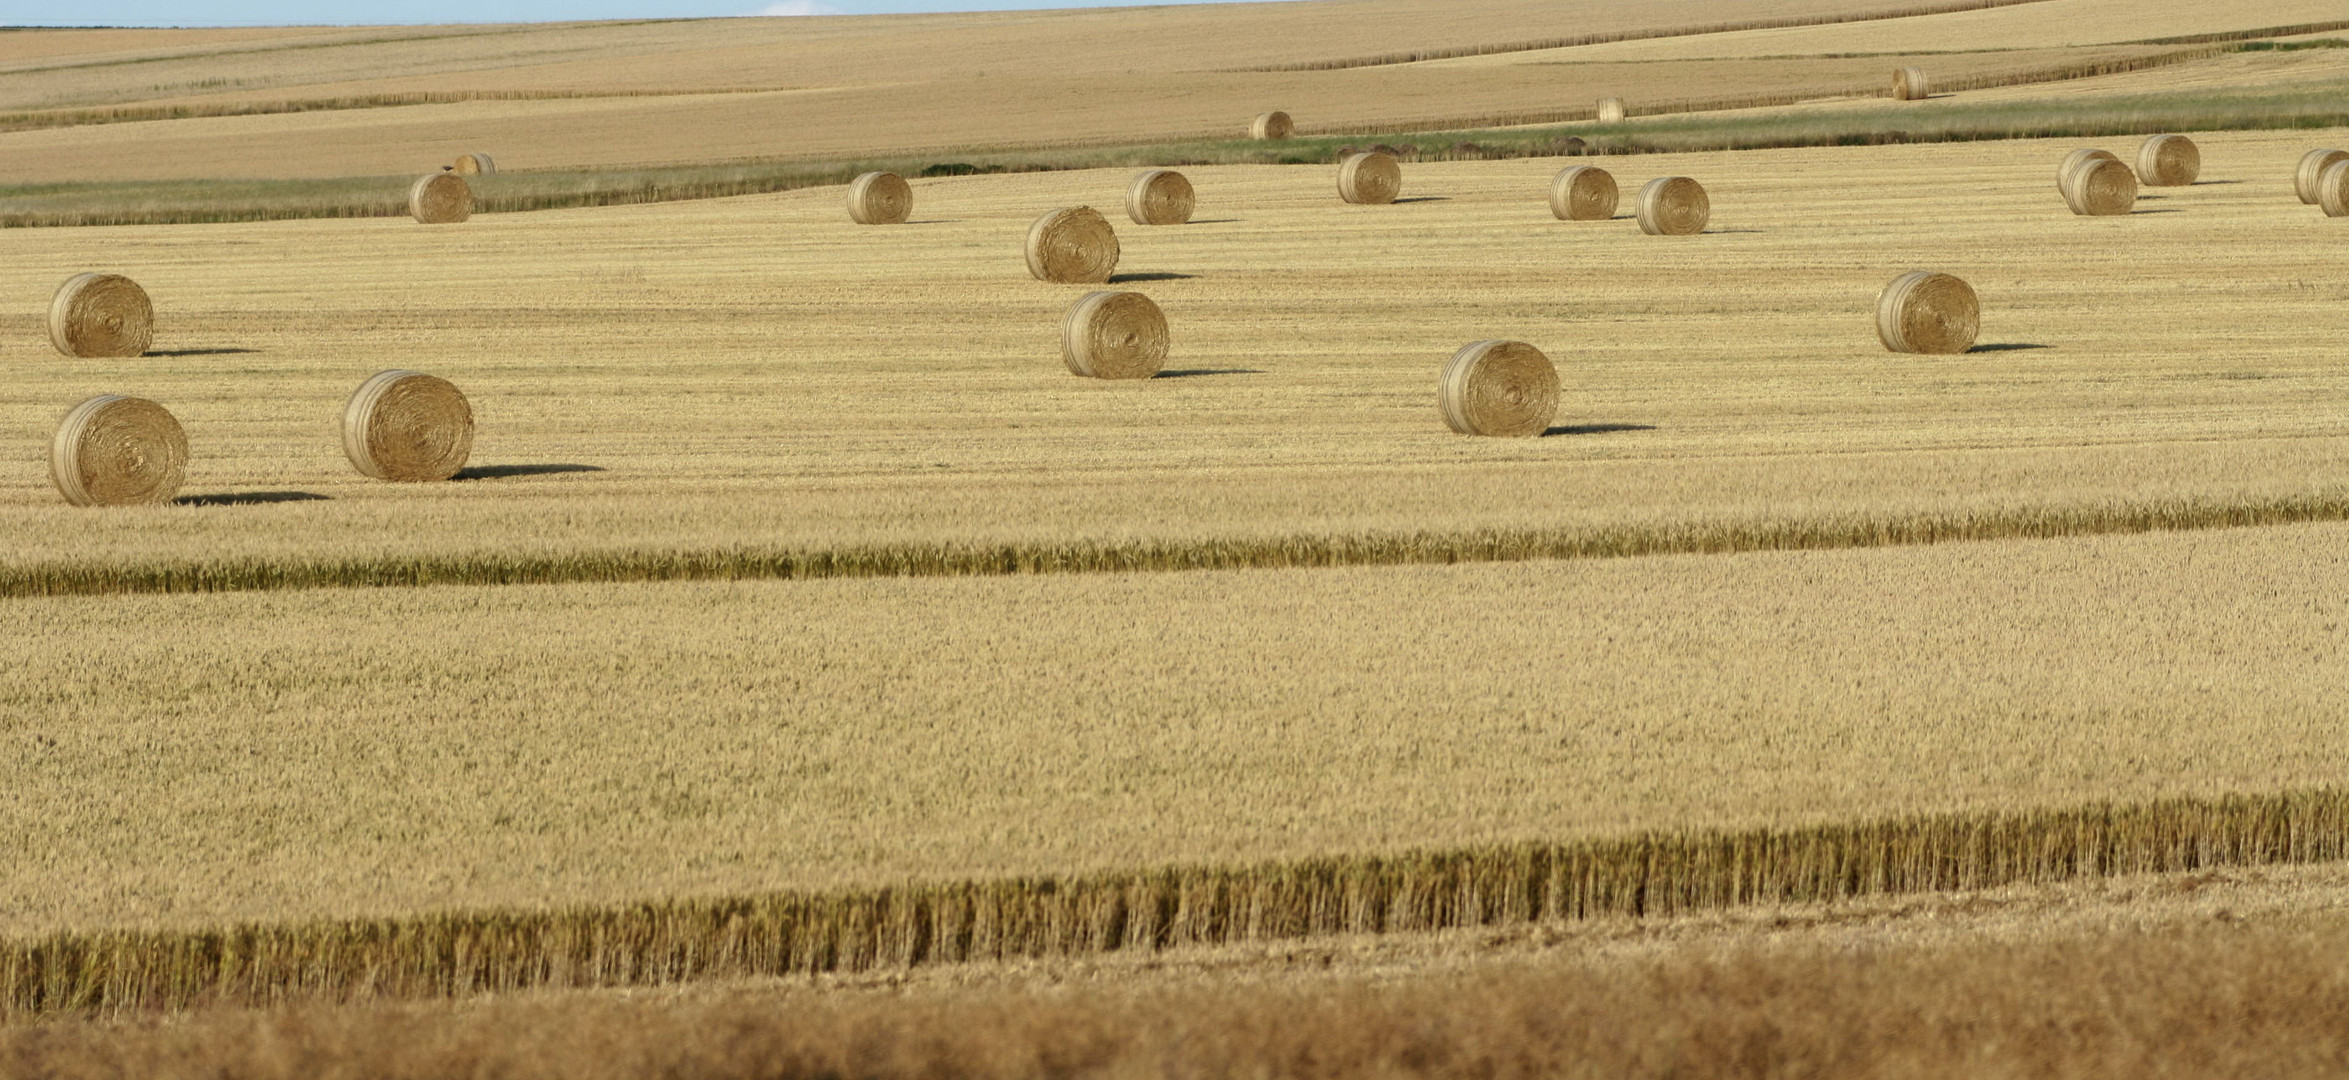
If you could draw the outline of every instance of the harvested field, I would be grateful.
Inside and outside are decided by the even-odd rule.
[[[81,267],[91,231],[21,230],[0,270],[0,461],[34,462],[63,407],[95,392],[132,392],[170,407],[189,429],[188,496],[305,500],[94,516],[60,505],[37,466],[0,469],[0,519],[18,539],[0,558],[7,592],[75,587],[80,574],[268,574],[309,566],[329,580],[373,581],[430,558],[456,579],[521,559],[551,560],[557,579],[640,557],[1014,545],[1034,553],[1148,541],[1168,566],[1224,543],[1257,545],[1268,562],[1293,542],[1541,531],[1620,551],[1896,539],[1907,523],[1944,521],[1918,537],[2339,516],[2348,434],[2333,403],[2349,388],[2331,345],[2349,325],[2322,228],[2289,190],[2300,151],[2349,139],[2335,132],[2197,135],[2212,183],[2171,191],[2128,219],[2075,219],[2046,181],[2066,141],[1641,156],[1616,169],[1627,188],[1669,173],[1706,177],[1716,232],[1661,244],[1628,222],[1562,224],[1544,202],[1555,160],[1414,164],[1412,190],[1438,201],[1348,208],[1331,197],[1326,166],[1197,168],[1198,219],[1181,229],[1127,228],[1121,265],[1182,330],[1165,379],[1119,387],[1070,378],[1059,359],[1059,319],[1083,287],[1036,283],[1021,264],[1021,237],[1044,208],[1121,199],[1125,170],[918,180],[916,222],[880,231],[846,221],[838,188],[702,203],[479,217],[457,229],[336,221],[104,229],[110,266],[139,280],[173,318],[148,358],[55,363],[40,322],[57,266]],[[395,358],[424,353],[474,401],[478,479],[421,490],[366,484],[343,461],[335,421],[351,386]],[[1565,392],[1554,435],[1530,441],[1461,440],[1446,430],[1432,397],[1442,363],[1464,342],[1497,335],[1533,343],[1558,362]],[[1887,355],[1876,340],[1873,304],[1886,279],[1922,264],[1961,276],[1983,297],[1982,351],[1946,361]]]

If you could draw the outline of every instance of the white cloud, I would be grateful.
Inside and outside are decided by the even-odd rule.
[[[748,14],[755,17],[835,15],[844,14],[841,10],[830,5],[812,0],[780,0]]]

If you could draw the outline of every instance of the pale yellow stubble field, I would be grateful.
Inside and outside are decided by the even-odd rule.
[[[2330,784],[2346,762],[2348,525],[1850,551],[1442,567],[965,579],[412,589],[12,600],[0,607],[10,658],[0,681],[0,932],[224,921],[692,896],[721,892],[1311,856],[1700,826],[1849,820],[1910,811],[2011,808]]]
[[[739,544],[1155,539],[1792,518],[2338,493],[2349,442],[2337,345],[2349,323],[2334,267],[2347,233],[2291,196],[2289,170],[2305,147],[2349,141],[2330,132],[2202,136],[2206,185],[2156,192],[2128,219],[2074,218],[2053,192],[2052,164],[2077,142],[2055,141],[1603,158],[1627,191],[1657,174],[1693,174],[1712,189],[1714,230],[1694,239],[1644,237],[1631,221],[1558,223],[1542,201],[1557,160],[1411,165],[1400,205],[1340,205],[1327,166],[1198,168],[1199,223],[1172,229],[1123,225],[1124,270],[1169,313],[1177,377],[1120,385],[1073,378],[1057,356],[1060,314],[1087,289],[1032,281],[1018,251],[1031,217],[1058,204],[1119,205],[1123,171],[916,180],[916,225],[850,225],[837,188],[708,202],[486,216],[449,228],[379,220],[7,231],[0,245],[0,512],[12,565],[725,548]],[[76,511],[51,490],[43,457],[54,422],[75,400],[105,391],[150,396],[178,413],[193,445],[187,495],[308,492],[326,500],[259,505]],[[343,400],[365,375],[390,366],[426,369],[466,388],[480,418],[476,465],[589,465],[601,470],[406,487],[363,481],[342,458],[335,426]],[[1562,365],[1562,433],[1536,440],[1465,439],[1444,429],[1432,400],[1438,368],[1460,344],[1492,336],[1533,341]],[[125,272],[145,284],[161,312],[154,357],[69,361],[47,346],[40,319],[55,283],[84,268]],[[1986,351],[1954,358],[1890,355],[1875,341],[1871,307],[1884,281],[1918,266],[1959,273],[1983,296]]]

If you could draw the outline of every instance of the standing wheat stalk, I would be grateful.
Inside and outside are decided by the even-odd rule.
[[[1135,292],[1095,291],[1079,299],[1068,311],[1064,319],[1062,336],[1064,360],[1070,371],[1081,376],[1105,379],[1148,379],[1164,367],[1169,351],[1169,327],[1161,309],[1145,295]]]
[[[67,413],[56,430],[49,450],[52,481],[67,501],[76,506],[124,505],[162,502],[171,498],[183,483],[189,454],[184,432],[170,412],[152,401],[117,395],[101,395],[83,401]]]
[[[1448,362],[1439,381],[1439,408],[1451,431],[1469,435],[1520,437],[1539,436],[1546,431],[1559,403],[1560,383],[1553,363],[1535,347],[1521,342],[1490,340],[1465,345]]]
[[[412,371],[386,370],[366,379],[349,399],[342,417],[342,438],[347,457],[361,473],[373,478],[400,482],[448,480],[465,466],[474,436],[474,418],[466,396],[447,380]]]
[[[131,279],[115,274],[83,273],[67,278],[55,293],[48,311],[47,326],[52,345],[65,355],[84,358],[140,356],[151,346],[153,334],[153,309],[147,293]]]
[[[1950,274],[1914,271],[1897,276],[1881,291],[1876,311],[1879,339],[1892,352],[1932,354],[1958,354],[1971,348],[1979,333],[1980,319],[1978,297],[1966,282]]]

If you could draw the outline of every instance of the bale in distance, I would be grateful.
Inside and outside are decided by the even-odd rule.
[[[1689,177],[1663,177],[1652,180],[1643,186],[1636,204],[1637,219],[1643,232],[1652,235],[1694,235],[1702,232],[1709,220],[1709,196],[1700,183]]]
[[[377,479],[401,482],[446,481],[462,469],[469,455],[474,433],[474,418],[466,396],[449,381],[421,373],[398,369],[382,371],[364,381],[349,399],[342,417],[342,438],[347,457],[362,474]]]
[[[1927,99],[1930,95],[1929,86],[1926,75],[1921,69],[1914,67],[1902,67],[1895,70],[1892,81],[1893,95],[1896,99],[1906,101]]]
[[[489,154],[475,152],[458,156],[449,170],[461,175],[473,175],[494,174],[497,170],[494,162]]]
[[[1062,328],[1063,359],[1071,372],[1080,376],[1105,379],[1148,379],[1163,369],[1170,348],[1167,322],[1159,306],[1139,292],[1095,291],[1081,298],[1067,311]]]
[[[2139,148],[2135,170],[2140,184],[2146,186],[2190,186],[2198,176],[2200,162],[2198,149],[2190,139],[2181,135],[2157,135],[2147,139]]]
[[[908,220],[913,206],[913,193],[907,181],[895,173],[877,171],[860,174],[849,186],[847,197],[848,212],[855,223],[868,225],[897,224]]]
[[[1289,115],[1283,111],[1275,110],[1258,115],[1254,120],[1251,127],[1252,138],[1259,140],[1284,140],[1290,137],[1294,130],[1293,122]]]
[[[1460,349],[1446,365],[1439,383],[1439,407],[1449,428],[1460,434],[1509,437],[1534,437],[1545,433],[1556,411],[1560,394],[1560,383],[1554,364],[1536,348],[1523,342],[1491,340],[1472,343]]]
[[[1890,352],[1957,355],[1972,348],[1980,329],[1979,299],[1967,283],[1951,274],[1912,270],[1895,278],[1881,292],[1877,306],[1877,327],[1880,340]]]
[[[2087,216],[2107,216],[2124,215],[2132,212],[2137,194],[2137,178],[2127,164],[2116,159],[2087,159],[2064,177],[2063,194],[2067,203],[2075,214]]]
[[[2349,217],[2349,159],[2334,163],[2325,169],[2317,181],[2318,204],[2328,217]]]
[[[2349,151],[2338,149],[2319,149],[2310,151],[2301,158],[2295,173],[2295,188],[2300,201],[2305,204],[2314,205],[2320,202],[2318,181],[2326,170],[2336,163],[2349,160]]]
[[[183,484],[189,453],[183,429],[169,411],[149,400],[110,394],[88,398],[67,413],[54,434],[50,450],[51,477],[67,502],[77,506],[130,505],[168,501]]]
[[[1137,175],[1129,188],[1126,202],[1129,216],[1135,223],[1145,225],[1176,225],[1188,223],[1195,209],[1195,193],[1187,178],[1178,172],[1166,169],[1150,169]]]
[[[1109,221],[1089,206],[1051,210],[1034,221],[1026,238],[1026,261],[1033,276],[1040,280],[1058,283],[1108,283],[1120,256],[1119,242]]]
[[[1399,163],[1393,154],[1374,150],[1349,156],[1339,165],[1338,192],[1345,202],[1355,204],[1392,204],[1401,193],[1402,177]]]
[[[1554,216],[1560,220],[1577,221],[1610,220],[1619,204],[1619,189],[1611,173],[1597,166],[1574,166],[1561,171],[1554,180],[1549,199]]]
[[[429,174],[421,178],[411,187],[409,207],[414,220],[425,224],[458,223],[468,219],[472,209],[472,197],[468,181],[452,171]]]
[[[86,358],[140,356],[151,346],[153,334],[153,309],[147,293],[131,279],[116,274],[80,273],[66,279],[54,294],[46,323],[53,346],[67,356]]]
[[[2059,165],[2057,180],[2059,194],[2065,190],[2066,181],[2071,172],[2086,162],[2092,160],[2119,160],[2117,156],[2109,151],[2092,148],[2081,148],[2069,152]]]
[[[1599,99],[1596,108],[1596,120],[1601,123],[1620,123],[1626,118],[1626,108],[1624,100],[1619,97],[1606,97]]]

